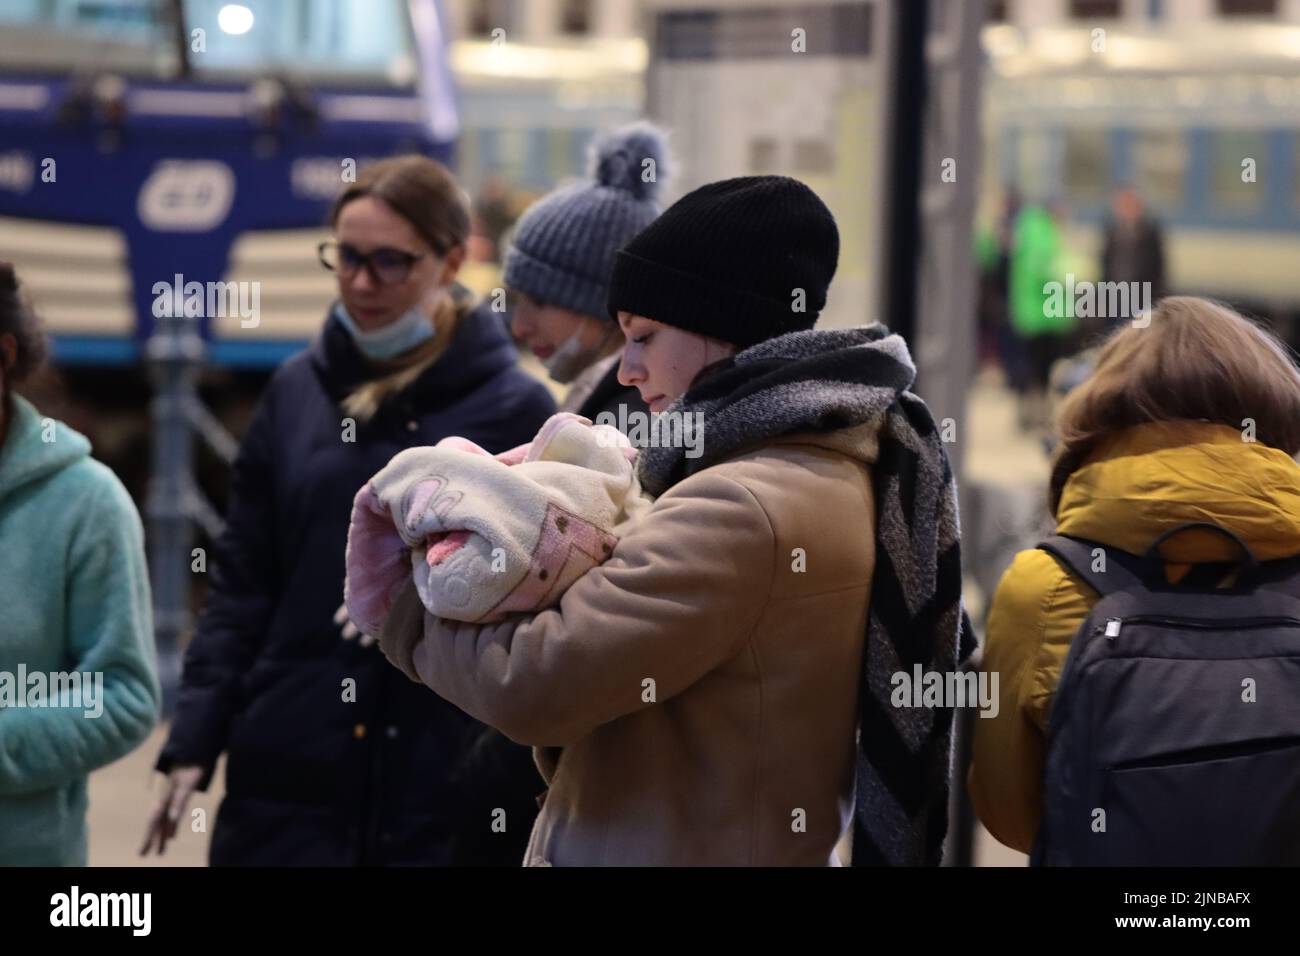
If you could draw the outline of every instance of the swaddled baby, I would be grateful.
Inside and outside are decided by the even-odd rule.
[[[634,472],[636,451],[621,432],[569,412],[550,417],[532,442],[494,456],[467,439],[450,437],[432,447],[412,448],[398,454],[358,492],[354,500],[346,556],[345,602],[352,620],[363,633],[377,635],[401,588],[412,575],[422,603],[434,615],[464,622],[485,623],[500,620],[509,613],[537,611],[556,604],[572,582],[613,553],[618,527],[649,506]]]

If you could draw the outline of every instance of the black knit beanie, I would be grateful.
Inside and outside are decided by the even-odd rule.
[[[782,334],[812,328],[823,306],[837,263],[840,241],[834,217],[818,196],[804,183],[782,175],[732,178],[707,184],[683,196],[621,249],[615,258],[606,306],[613,317],[621,310],[731,343],[742,349]]]

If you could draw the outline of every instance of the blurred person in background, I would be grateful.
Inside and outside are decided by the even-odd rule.
[[[0,261],[0,540],[0,604],[5,618],[0,633],[0,737],[0,865],[85,866],[87,861],[87,776],[92,771],[122,757],[141,743],[157,723],[161,697],[154,652],[151,602],[141,521],[133,502],[114,473],[90,456],[90,442],[65,424],[44,416],[14,390],[43,363],[46,342],[33,312],[22,299],[12,265]]]
[[[488,176],[482,186],[474,209],[475,219],[483,236],[489,245],[487,250],[491,260],[500,264],[503,239],[515,221],[512,198],[504,177],[494,173]]]
[[[594,421],[602,411],[618,417],[621,406],[627,414],[648,412],[636,389],[619,383],[618,370],[624,335],[605,307],[611,274],[617,250],[660,215],[656,200],[669,173],[664,132],[645,121],[626,126],[597,139],[589,149],[588,181],[555,190],[530,207],[518,221],[505,259],[504,282],[516,298],[511,329],[542,363],[552,380],[570,387],[561,407]]]
[[[1022,210],[1016,220],[1013,249],[1009,270],[1009,280],[1012,330],[1020,340],[1026,359],[1026,371],[1021,392],[1020,423],[1024,430],[1047,428],[1049,403],[1047,390],[1051,367],[1056,360],[1068,354],[1077,325],[1074,304],[1067,295],[1051,294],[1050,283],[1067,283],[1061,226],[1065,210],[1058,204],[1050,208],[1032,204]]]
[[[469,201],[446,168],[422,156],[405,156],[369,164],[338,198],[330,215],[335,237],[320,246],[321,262],[338,276],[338,296],[313,344],[275,371],[235,462],[226,531],[217,545],[208,599],[187,653],[174,722],[156,767],[170,779],[149,819],[142,854],[174,837],[192,791],[207,789],[220,753],[227,752],[225,791],[210,843],[212,865],[519,864],[540,785],[529,753],[393,673],[374,647],[339,637],[356,634],[341,608],[348,524],[355,493],[399,451],[459,434],[496,453],[530,440],[555,406],[544,386],[522,370],[502,322],[455,281],[470,231]],[[507,809],[507,833],[491,832],[493,808]]]
[[[1011,327],[1009,287],[1015,223],[1021,206],[1019,194],[1013,187],[1007,186],[995,223],[985,225],[976,232],[975,254],[979,275],[978,292],[979,296],[978,319],[980,337],[979,350],[981,360],[995,357],[1002,370],[1007,387],[1018,393],[1023,392],[1025,376],[1025,359],[1021,343]]]
[[[1112,215],[1105,224],[1101,268],[1103,282],[1150,283],[1151,292],[1145,301],[1155,303],[1167,293],[1163,231],[1159,223],[1146,210],[1140,195],[1133,186],[1125,186],[1115,193],[1112,204]],[[1108,316],[1109,331],[1133,316]]]

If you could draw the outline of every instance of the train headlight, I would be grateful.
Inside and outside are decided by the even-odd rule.
[[[255,18],[252,10],[241,4],[227,4],[218,10],[217,19],[218,25],[223,32],[233,35],[241,35],[248,32],[252,28]]]

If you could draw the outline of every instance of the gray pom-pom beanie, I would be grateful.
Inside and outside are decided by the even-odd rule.
[[[652,222],[661,213],[656,199],[669,172],[665,132],[643,120],[597,137],[588,148],[589,181],[557,189],[530,206],[517,222],[504,265],[504,284],[539,301],[609,321],[606,303],[610,276],[617,250]]]

